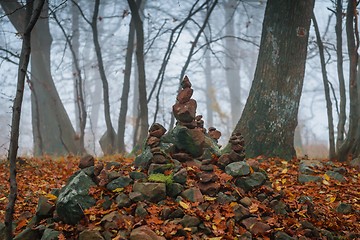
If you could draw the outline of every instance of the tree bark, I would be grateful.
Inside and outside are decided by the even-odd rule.
[[[337,126],[337,135],[336,146],[337,152],[344,141],[345,132],[346,112],[346,94],[345,81],[343,69],[343,53],[342,46],[343,42],[342,33],[342,21],[343,15],[342,8],[342,0],[337,0],[336,7],[336,24],[335,28],[336,36],[336,44],[337,66],[337,72],[339,84],[340,101],[339,112],[339,118]]]
[[[247,157],[255,157],[259,155],[264,155],[269,157],[274,156],[289,160],[296,156],[294,145],[294,133],[297,123],[297,119],[299,103],[302,90],[307,52],[308,35],[314,0],[295,1],[281,0],[269,0],[266,7],[258,59],[253,82],[243,113],[233,132],[242,132],[246,145],[246,153]]]
[[[102,55],[101,49],[98,36],[98,32],[97,25],[99,8],[100,4],[100,0],[96,0],[95,3],[94,11],[91,24],[94,44],[97,58],[100,76],[102,83],[103,87],[104,107],[104,111],[106,127],[106,132],[102,138],[105,141],[99,140],[103,142],[102,147],[104,154],[111,154],[115,152],[115,132],[112,124],[110,112],[109,91],[108,81],[105,72]]]
[[[37,5],[33,13],[33,1],[27,0],[26,5],[26,15],[24,19],[24,25],[27,24],[27,25],[23,34],[23,39],[19,65],[18,70],[17,89],[13,106],[11,132],[10,144],[9,148],[8,159],[10,167],[10,188],[9,201],[6,207],[5,217],[6,235],[6,240],[13,240],[13,235],[12,222],[14,209],[17,196],[16,167],[16,162],[18,147],[19,132],[21,112],[22,103],[23,99],[24,85],[26,75],[30,57],[31,47],[31,33],[40,15],[43,6],[45,1],[43,0],[38,1]]]
[[[359,105],[357,81],[356,77],[357,73],[358,55],[357,51],[358,45],[355,39],[355,35],[357,31],[355,25],[357,20],[355,10],[356,12],[356,0],[349,0],[348,2],[346,18],[346,29],[347,39],[348,53],[350,62],[349,71],[349,98],[350,102],[349,123],[349,128],[347,136],[345,141],[340,147],[338,151],[338,157],[339,161],[346,161],[349,156],[355,153],[355,148],[359,148],[356,143],[360,140],[356,137],[359,126]]]
[[[31,34],[31,47],[32,51],[31,64],[31,90],[32,120],[34,144],[34,155],[50,154],[51,155],[62,155],[72,153],[77,154],[80,150],[79,141],[76,137],[74,129],[61,101],[55,86],[51,75],[50,60],[50,49],[52,40],[49,29],[48,20],[48,7],[46,2],[41,13],[41,17],[37,22]],[[18,32],[23,32],[25,28],[24,22],[25,10],[17,1],[0,1],[1,6]]]
[[[329,149],[329,159],[333,161],[336,157],[335,146],[334,129],[333,118],[332,107],[332,103],[330,95],[329,82],[327,75],[326,65],[324,53],[324,47],[320,34],[319,28],[316,19],[315,15],[313,13],[312,19],[316,36],[316,39],[319,50],[320,63],[321,63],[322,76],[324,88],[326,103],[328,121]]]
[[[126,118],[128,107],[128,100],[130,88],[130,81],[132,64],[133,58],[132,58],[134,50],[135,30],[133,21],[133,17],[130,23],[129,30],[127,47],[125,61],[124,79],[121,100],[121,104],[118,122],[117,148],[118,152],[126,152],[125,139],[125,134]]]
[[[128,0],[128,3],[131,10],[134,25],[136,33],[136,56],[138,69],[139,79],[139,106],[140,106],[139,110],[140,126],[139,139],[138,143],[140,143],[146,139],[149,127],[148,118],[147,94],[146,87],[145,63],[144,58],[144,39],[143,24],[139,14],[139,5],[133,0]]]

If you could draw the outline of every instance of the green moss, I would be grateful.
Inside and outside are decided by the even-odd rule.
[[[171,175],[166,175],[159,173],[155,173],[157,174],[152,174],[148,176],[148,181],[155,182],[162,182],[168,184],[174,183],[173,182],[173,177],[172,173]]]

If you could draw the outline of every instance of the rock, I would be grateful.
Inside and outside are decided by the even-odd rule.
[[[26,226],[25,230],[24,230],[16,236],[13,240],[39,240],[41,239],[41,235],[39,230],[38,229],[34,229],[27,227]]]
[[[229,164],[232,162],[228,153],[224,153],[226,154],[222,154],[219,158],[217,163],[220,168],[223,169]]]
[[[131,233],[130,236],[130,240],[165,240],[165,238],[157,235],[154,231],[151,230],[149,226],[144,225],[134,229]]]
[[[181,85],[183,89],[187,88],[191,88],[192,85],[191,82],[190,82],[188,77],[186,76],[185,76],[181,83]]]
[[[165,164],[170,162],[170,161],[167,157],[162,154],[156,153],[153,154],[152,162],[158,164]]]
[[[98,176],[104,167],[104,164],[102,162],[98,162],[94,167],[94,175],[97,176]]]
[[[230,158],[232,162],[243,161],[244,161],[245,157],[245,153],[240,153],[236,152],[233,150],[232,149],[229,153],[229,158]]]
[[[130,192],[129,195],[129,199],[134,202],[144,201],[142,200],[144,200],[144,196],[139,192]]]
[[[109,196],[105,196],[104,199],[104,201],[101,205],[103,209],[103,210],[107,210],[110,209],[111,206],[113,202],[110,198]]]
[[[134,166],[138,168],[145,169],[147,169],[150,163],[151,163],[151,159],[153,158],[153,154],[151,152],[149,147],[146,147],[142,153],[135,158],[134,162]]]
[[[193,89],[189,88],[184,88],[186,89],[182,89],[177,96],[177,100],[178,102],[183,104],[184,103],[188,102],[191,98],[193,93]]]
[[[271,228],[268,224],[261,222],[257,222],[251,226],[249,231],[253,234],[256,235],[263,234],[270,230]]]
[[[360,158],[356,158],[350,161],[350,166],[351,166],[356,169],[359,170],[360,170]]]
[[[107,214],[100,220],[101,224],[105,230],[117,229],[118,227],[118,225],[117,225],[121,218],[121,216],[117,211],[113,211],[113,212]]]
[[[98,185],[101,187],[103,187],[109,183],[108,171],[104,168],[103,168],[100,173],[97,177]]]
[[[148,169],[148,175],[159,173],[163,174],[164,172],[173,168],[173,164],[169,163],[170,164],[161,164],[151,163]]]
[[[207,165],[203,165],[203,163],[200,167],[200,170],[208,172],[213,172],[214,168],[214,165],[211,164]]]
[[[169,219],[182,218],[184,215],[184,211],[181,209],[179,208],[175,210],[169,215]]]
[[[5,224],[1,222],[0,223],[0,239],[5,239]]]
[[[120,177],[116,179],[115,179],[107,184],[106,187],[108,190],[112,191],[118,188],[123,188],[131,184],[133,181],[132,179],[126,176],[122,176],[124,177]]]
[[[279,231],[275,233],[274,236],[274,240],[295,240],[295,238],[290,237],[287,233],[280,231]]]
[[[184,168],[181,169],[177,172],[174,174],[173,179],[174,182],[182,184],[185,184],[187,179],[187,170]]]
[[[115,171],[109,171],[107,176],[109,180],[110,181],[111,181],[122,176],[123,175],[119,172]]]
[[[127,194],[123,193],[121,193],[116,197],[115,201],[117,205],[119,208],[128,207],[131,205],[131,201]]]
[[[220,139],[221,135],[221,132],[215,129],[216,128],[211,128],[211,131],[209,127],[209,131],[208,134],[210,138],[211,136],[211,138],[216,140]]]
[[[195,119],[197,104],[195,100],[194,99],[190,99],[190,100],[184,103],[180,103],[178,102],[173,105],[173,113],[176,119],[181,122],[186,123],[190,123]]]
[[[79,240],[104,240],[104,239],[100,233],[99,231],[93,230],[86,230],[82,231],[79,235]]]
[[[241,199],[240,198],[240,203],[246,207],[248,207],[252,205],[252,201],[249,197],[245,197]]]
[[[195,227],[199,225],[200,223],[200,222],[199,218],[195,217],[196,216],[185,215],[180,221],[179,223],[184,227]]]
[[[68,224],[76,224],[82,219],[83,215],[83,210],[94,206],[96,202],[95,199],[88,194],[90,187],[96,186],[89,176],[82,172],[81,172],[69,182],[67,184],[61,191],[57,199],[56,206],[56,210],[58,215],[61,220]]]
[[[314,176],[305,174],[299,174],[298,179],[298,180],[300,183],[315,182],[319,182],[323,179],[322,178],[318,176]]]
[[[323,168],[323,164],[320,161],[316,160],[301,160],[299,166],[299,172],[305,174],[313,174],[314,172],[314,170],[322,169]]]
[[[156,137],[152,136],[149,136],[146,141],[146,144],[151,147],[151,148],[156,147],[160,144],[160,139]]]
[[[235,182],[236,186],[240,187],[246,191],[250,191],[254,188],[258,187],[264,184],[266,180],[266,179],[265,175],[259,172],[254,172],[254,173],[248,176],[238,178]]]
[[[48,217],[51,217],[55,209],[55,207],[53,204],[49,203],[47,198],[43,196],[42,195],[39,199],[36,212],[36,216],[38,216],[39,220],[41,220]]]
[[[141,172],[133,171],[135,172],[130,172],[129,175],[133,180],[146,179],[147,177],[147,175],[145,173]]]
[[[352,206],[351,204],[343,203],[339,203],[339,204],[336,209],[336,212],[344,214],[350,214],[352,211]]]
[[[241,220],[250,216],[250,212],[249,209],[240,204],[235,204],[237,205],[233,206],[233,211],[235,215],[234,217],[236,221],[241,221]]]
[[[153,123],[149,130],[149,135],[152,136],[159,138],[160,138],[165,134],[166,130],[162,125],[158,123],[154,123],[154,125]]]
[[[220,204],[228,204],[232,202],[236,202],[236,198],[234,196],[225,194],[226,193],[220,192],[219,192],[217,196],[217,197],[216,201]]]
[[[145,199],[156,203],[166,198],[166,187],[165,183],[154,183],[146,182],[142,183],[138,182],[135,182],[133,186],[133,191],[135,192],[139,192],[143,195]]]
[[[255,159],[247,159],[246,162],[254,171],[258,171],[259,169],[259,162]]]
[[[119,169],[122,165],[121,163],[112,161],[110,162],[106,162],[105,166],[106,170],[110,170]]]
[[[191,155],[187,153],[181,152],[177,153],[172,154],[172,157],[177,160],[181,162],[191,161],[192,159]]]
[[[276,214],[286,215],[287,213],[287,206],[283,201],[273,200],[270,204],[271,208],[275,211]]]
[[[242,220],[241,219],[241,224],[248,230],[250,230],[250,227],[254,225],[257,221],[257,218],[255,217],[250,217],[246,218]]]
[[[86,155],[82,157],[81,156],[79,164],[79,168],[83,169],[89,167],[94,166],[94,161],[95,163],[94,157],[91,155]]]
[[[188,189],[187,189],[182,192],[181,195],[183,197],[188,200],[192,202],[203,202],[204,200],[204,198],[199,188],[193,187]]]
[[[147,210],[146,209],[147,205],[146,207],[146,204],[142,203],[138,203],[136,208],[135,211],[135,215],[136,217],[145,218],[148,214]]]
[[[208,195],[210,196],[214,196],[218,193],[220,188],[220,184],[216,182],[211,182],[213,183],[198,183],[198,186],[202,194]]]
[[[249,165],[245,162],[235,162],[228,164],[225,168],[225,172],[230,175],[234,177],[242,176],[246,176],[246,175],[250,174],[250,169]]]
[[[347,173],[347,169],[344,167],[337,167],[333,169],[334,172],[338,172],[338,173],[343,175]]]
[[[171,183],[166,186],[166,191],[167,195],[174,198],[178,196],[184,189],[183,185],[179,183]]]
[[[329,177],[334,179],[340,182],[344,182],[346,181],[343,175],[338,172],[334,171],[329,171],[331,170],[327,171],[326,170],[326,175],[330,176]]]
[[[50,228],[46,228],[44,231],[43,236],[42,234],[41,240],[58,240],[58,235],[59,237],[60,232]],[[0,239],[2,239],[1,237],[0,235]]]
[[[202,183],[215,182],[218,180],[218,176],[216,174],[209,172],[211,173],[207,172],[201,172],[197,174],[197,178],[198,177],[200,182]]]

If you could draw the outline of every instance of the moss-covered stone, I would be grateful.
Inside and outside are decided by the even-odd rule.
[[[172,184],[173,182],[173,177],[172,173],[171,175],[160,174],[158,173],[156,174],[152,174],[148,176],[148,181],[153,182],[157,182],[166,183],[168,186],[168,184]]]

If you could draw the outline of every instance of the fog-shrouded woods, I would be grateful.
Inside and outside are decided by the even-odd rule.
[[[56,155],[89,153],[97,155],[136,151],[148,134],[148,128],[156,121],[169,129],[175,125],[171,110],[184,75],[190,78],[198,105],[197,113],[203,116],[206,128],[213,126],[222,132],[220,143],[225,146],[234,129],[241,131],[249,143],[248,153],[252,156],[263,154],[292,158],[296,152],[300,155],[308,154],[317,157],[345,158],[350,155],[358,155],[360,135],[359,121],[357,56],[358,38],[356,11],[356,1],[314,1],[306,1],[306,6],[275,0],[264,1],[244,0],[151,1],[145,0],[112,1],[56,0],[45,2],[40,17],[31,33],[31,57],[26,79],[20,127],[19,154],[41,155],[45,154]],[[16,91],[16,83],[27,4],[23,1],[0,0],[0,153],[5,156],[9,147],[12,107]],[[260,148],[273,148],[287,146],[285,151],[264,151]]]

